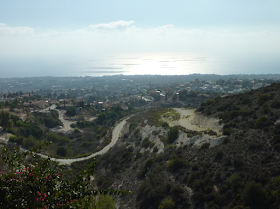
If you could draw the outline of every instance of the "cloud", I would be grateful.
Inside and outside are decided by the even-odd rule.
[[[74,30],[46,30],[42,32],[34,31],[34,29],[26,27],[10,27],[3,23],[0,24],[0,55],[44,57],[50,56],[55,57],[78,57],[82,59],[91,59],[94,57],[120,54],[125,54],[129,56],[134,53],[138,56],[137,53],[162,52],[176,53],[176,52],[199,53],[228,54],[232,53],[242,57],[242,54],[252,54],[261,53],[280,54],[280,36],[279,27],[272,30],[256,30],[252,31],[241,29],[223,30],[223,28],[214,28],[208,29],[179,27],[169,24],[151,28],[147,28],[137,27],[133,21],[126,21],[121,20],[117,21],[92,25]],[[136,57],[126,57],[130,59]]]
[[[122,30],[124,30],[129,28],[134,22],[135,21],[123,21],[121,20],[119,21],[107,23],[98,24],[94,25],[90,25],[88,28],[88,29],[93,30],[119,30],[117,31]]]
[[[121,69],[123,68],[115,67],[88,67],[88,69]]]
[[[0,35],[29,35],[34,33],[34,29],[29,27],[10,27],[3,23],[0,23]]]

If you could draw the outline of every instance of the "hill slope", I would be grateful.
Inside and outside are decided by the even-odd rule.
[[[223,134],[228,136],[214,146],[209,146],[216,137],[212,130],[202,131],[193,131],[178,126],[178,137],[185,134],[186,140],[201,137],[208,138],[205,142],[196,147],[194,143],[178,143],[178,139],[174,141],[168,141],[173,129],[161,121],[161,116],[170,110],[152,110],[136,115],[123,131],[123,135],[118,144],[107,154],[101,156],[97,159],[99,163],[97,170],[97,185],[101,188],[108,187],[131,190],[133,194],[117,199],[119,208],[212,208],[262,208],[278,208],[280,201],[280,165],[278,161],[280,156],[280,84],[273,84],[268,87],[241,94],[207,101],[196,110],[203,115],[218,118],[223,126]],[[151,133],[147,135],[143,131],[147,126],[151,127]]]

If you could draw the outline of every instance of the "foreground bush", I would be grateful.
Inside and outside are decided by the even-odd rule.
[[[0,208],[47,208],[88,208],[89,204],[92,206],[89,208],[97,208],[95,202],[88,202],[93,198],[87,198],[94,195],[103,194],[122,194],[129,193],[128,191],[106,190],[89,190],[88,187],[90,180],[90,176],[94,173],[96,162],[94,159],[87,170],[80,175],[76,176],[76,178],[71,184],[61,173],[61,168],[56,164],[51,163],[49,158],[44,160],[40,163],[29,164],[24,161],[24,158],[28,155],[33,155],[37,148],[27,152],[23,153],[17,148],[11,153],[8,148],[4,147],[2,151],[2,160],[8,164],[11,172],[5,173],[0,172]]]

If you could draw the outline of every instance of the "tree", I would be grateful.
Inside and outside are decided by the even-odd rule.
[[[82,171],[80,176],[78,174],[73,182],[68,181],[65,176],[60,173],[62,167],[57,164],[51,163],[50,158],[44,160],[39,163],[35,162],[30,165],[23,160],[29,155],[33,156],[40,146],[26,152],[22,152],[16,147],[12,153],[6,147],[2,149],[2,160],[9,165],[11,172],[9,173],[4,173],[0,172],[0,205],[2,209],[15,208],[27,208],[31,209],[38,208],[96,208],[100,209],[107,208],[113,209],[114,201],[110,198],[102,195],[111,194],[126,194],[130,191],[110,190],[91,190],[87,189],[90,182],[90,178],[94,173],[96,163],[96,159],[92,161],[87,170]],[[99,199],[93,198],[93,195],[97,195],[101,195]]]
[[[62,156],[66,156],[67,152],[67,149],[65,147],[61,146],[62,147],[58,147],[56,153],[58,155]]]
[[[263,189],[262,185],[253,181],[247,183],[243,191],[242,196],[243,200],[245,201],[246,205],[251,206],[254,208],[268,208],[270,207],[265,207],[266,199],[266,193]]]
[[[0,122],[2,123],[0,123],[3,129],[3,131],[6,131],[9,127],[10,129],[11,123],[10,119],[10,115],[9,113],[5,111],[1,111],[0,116]]]
[[[84,108],[85,103],[84,102],[82,99],[81,102],[80,100],[78,105],[83,108]]]
[[[171,127],[168,133],[168,143],[170,143],[170,144],[174,142],[178,137],[179,129],[177,126],[173,126],[175,127]]]
[[[76,108],[73,106],[71,107],[66,111],[66,115],[71,116],[75,116],[76,114]]]
[[[98,122],[101,124],[106,120],[107,116],[105,112],[103,112],[99,114],[98,117]]]

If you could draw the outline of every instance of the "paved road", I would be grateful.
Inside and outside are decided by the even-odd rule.
[[[114,127],[112,134],[112,138],[111,143],[106,146],[101,150],[90,155],[90,156],[79,158],[70,159],[66,159],[50,158],[53,161],[57,161],[59,164],[64,165],[69,165],[75,162],[86,160],[94,157],[98,155],[102,155],[109,151],[110,148],[114,146],[119,138],[123,128],[126,122],[129,118],[126,118],[123,120]],[[39,153],[37,154],[44,158],[45,158],[49,157],[47,156]]]

